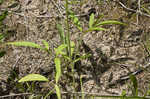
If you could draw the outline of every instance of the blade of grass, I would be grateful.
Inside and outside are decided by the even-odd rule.
[[[60,88],[56,85],[55,84],[55,88],[57,96],[58,99],[61,99],[61,95]]]
[[[94,26],[100,22],[100,21],[104,16],[104,14],[101,14],[101,16],[100,14],[94,23]]]
[[[137,80],[135,76],[136,75],[132,75],[131,73],[130,78],[130,79],[132,82],[134,90],[133,88],[133,94],[134,96],[138,96],[138,85]]]
[[[94,14],[93,12],[90,16],[89,24],[89,28],[93,28],[92,27],[94,23]]]
[[[43,50],[43,48],[39,45],[35,43],[31,42],[21,41],[17,41],[19,42],[10,42],[6,43],[6,45],[10,45],[19,46],[28,47],[39,48]]]
[[[52,90],[48,92],[44,98],[45,99],[47,99],[48,96],[54,92],[54,89],[52,89]]]
[[[66,54],[63,50],[68,47],[67,46],[66,44],[61,44],[59,47],[54,49],[56,54],[56,56],[61,55],[66,55]]]
[[[57,84],[59,79],[61,75],[61,63],[59,58],[55,58],[54,62],[55,60],[56,72],[56,76],[55,81],[56,79],[56,84]]]
[[[122,25],[126,25],[126,24],[121,22],[112,20],[107,20],[109,21],[104,21],[97,24],[95,26],[107,25],[111,24]]]
[[[47,81],[49,80],[45,77],[41,75],[37,74],[30,74],[20,79],[18,82],[22,82],[35,81]]]
[[[47,51],[48,49],[49,51],[49,46],[48,42],[47,42],[44,40],[42,41]]]

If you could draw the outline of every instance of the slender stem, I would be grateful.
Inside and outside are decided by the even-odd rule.
[[[71,60],[71,50],[70,37],[70,32],[69,19],[69,13],[68,4],[68,0],[64,0],[66,1],[66,19],[67,17],[66,21],[67,31],[66,38],[67,36],[66,40],[67,38],[67,43],[68,47],[67,51],[69,55],[69,56]]]
[[[71,60],[72,75],[73,74],[72,76],[73,80],[73,88],[75,93],[75,84],[74,71],[74,63],[72,63],[71,49],[71,41],[70,43],[71,40],[70,35],[70,31],[69,18],[69,13],[68,0],[64,0],[66,1],[66,19],[67,17],[66,21],[67,31],[66,37],[68,38],[66,38],[68,47],[67,50],[68,55],[69,53],[69,57]],[[76,99],[76,96],[73,98]]]

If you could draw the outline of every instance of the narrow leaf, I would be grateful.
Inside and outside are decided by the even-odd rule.
[[[134,91],[133,93],[136,97],[138,94],[138,85],[137,80],[135,76],[136,75],[132,75],[131,73],[130,78],[130,79],[132,82],[134,90],[132,91]]]
[[[21,41],[17,41],[19,42],[9,42],[5,44],[10,45],[19,46],[30,47],[43,49],[41,46],[35,43],[31,42]]]
[[[49,46],[48,41],[47,43],[44,39],[43,42],[43,43],[47,51],[48,49],[49,51]]]
[[[58,83],[58,81],[61,75],[61,64],[60,66],[61,63],[59,58],[55,58],[54,62],[55,60],[56,72],[56,79],[55,77],[56,83]]]
[[[80,24],[79,21],[80,20],[76,17],[74,17],[73,22],[75,24]]]
[[[97,24],[95,25],[97,26],[104,25],[113,24],[122,25],[126,25],[126,24],[121,22],[112,20],[107,20],[109,21],[104,21]]]
[[[86,54],[84,55],[83,55],[73,61],[73,63],[74,63],[80,60],[85,59],[91,56],[91,54]]]
[[[30,74],[20,79],[19,82],[23,82],[34,81],[47,81],[49,80],[45,77],[41,75],[37,74]]]
[[[57,96],[58,99],[61,99],[61,95],[60,88],[56,85],[55,84],[55,88]]]
[[[92,27],[94,23],[94,16],[93,12],[90,16],[89,24],[89,28],[93,28]]]
[[[99,23],[104,16],[104,14],[101,14],[101,16],[100,14],[94,23],[94,26]]]
[[[77,27],[80,31],[81,33],[83,30],[81,26],[77,26]]]
[[[74,52],[75,44],[72,40],[71,42],[71,56],[72,56]]]
[[[68,46],[66,44],[62,44],[57,48],[55,48],[56,57],[57,56],[60,54],[61,55],[65,55],[66,54],[63,50]]]
[[[81,33],[83,29],[82,28],[79,20],[77,16],[74,15],[74,13],[70,13],[69,17],[73,20],[73,24],[77,25],[76,26],[80,31]],[[72,11],[71,10],[71,12],[72,12]]]
[[[127,91],[123,90],[121,95],[124,96],[126,96],[126,92]]]

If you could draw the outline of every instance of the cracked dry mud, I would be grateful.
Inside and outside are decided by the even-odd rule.
[[[110,19],[121,21],[128,24],[128,26],[111,25],[103,26],[109,30],[107,31],[96,31],[87,33],[83,38],[84,43],[82,47],[83,51],[80,53],[89,53],[93,56],[83,61],[82,61],[77,70],[77,74],[79,77],[79,73],[85,76],[83,83],[84,91],[87,92],[94,92],[104,94],[115,94],[120,95],[123,90],[129,90],[128,86],[131,82],[127,79],[124,84],[118,83],[111,86],[108,85],[118,80],[122,76],[127,75],[128,73],[138,70],[138,68],[143,66],[148,63],[147,58],[148,54],[144,48],[143,41],[144,43],[147,36],[149,40],[150,26],[150,18],[143,16],[139,16],[139,24],[135,25],[136,21],[136,17],[132,14],[130,12],[126,11],[119,5],[115,2],[111,1],[100,4],[95,0],[84,0],[85,2],[80,9],[78,4],[72,5],[73,9],[78,16],[81,13],[86,13],[90,9],[94,7],[96,10],[96,17],[99,14],[104,14],[103,20],[112,20]],[[17,33],[5,41],[31,41],[40,44],[43,39],[49,42],[52,49],[60,44],[58,32],[56,28],[56,24],[58,23],[58,19],[60,19],[62,23],[64,22],[63,15],[65,11],[64,8],[64,1],[54,3],[50,0],[19,0],[18,2],[20,7],[17,11],[9,15],[5,21],[8,26],[13,28]],[[6,81],[11,69],[15,66],[19,68],[19,77],[25,76],[26,74],[33,73],[41,73],[48,72],[48,74],[51,74],[51,78],[54,78],[54,61],[53,63],[54,54],[50,57],[45,53],[37,49],[20,47],[15,47],[6,47],[7,54],[0,60],[0,71],[1,75],[0,82]],[[142,89],[143,94],[147,90],[149,85],[150,73],[149,69],[135,76],[138,78],[139,85],[139,89]],[[72,40],[77,40],[79,31],[73,26],[71,26]],[[83,27],[87,28],[88,22],[85,17],[79,17],[83,22]],[[11,92],[16,89],[7,90],[5,84],[1,86],[3,89],[3,91],[7,91],[6,94],[12,93]],[[4,3],[0,8],[5,8],[10,3]],[[69,85],[65,85],[66,89],[61,89],[65,91],[70,90]],[[18,58],[20,58],[18,62],[17,61]],[[56,7],[59,6],[59,9]],[[14,8],[9,10],[16,9]]]

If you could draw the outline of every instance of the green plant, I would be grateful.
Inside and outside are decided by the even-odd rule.
[[[61,79],[62,73],[62,67],[61,65],[63,61],[66,65],[65,68],[71,68],[71,73],[73,81],[72,80],[73,91],[76,92],[75,87],[75,81],[74,72],[75,74],[74,68],[74,64],[78,61],[79,61],[88,57],[90,57],[90,55],[88,54],[81,55],[79,50],[81,46],[83,38],[84,35],[89,32],[94,31],[107,31],[107,29],[100,27],[104,25],[113,24],[126,25],[126,24],[116,21],[112,20],[104,21],[101,22],[101,18],[97,19],[95,19],[93,12],[90,16],[89,24],[89,28],[86,30],[81,26],[81,22],[79,21],[78,17],[75,16],[74,12],[69,9],[69,1],[67,0],[65,0],[66,4],[65,3],[66,13],[66,34],[65,31],[61,24],[57,24],[57,27],[59,32],[61,43],[58,47],[54,49],[55,51],[55,58],[54,60],[56,72],[55,79],[55,84],[53,84],[54,89],[49,92],[45,97],[45,98],[53,92],[56,91],[56,92],[58,99],[61,99],[61,91],[59,85],[59,79]],[[23,41],[13,42],[9,42],[5,44],[7,45],[22,46],[26,47],[30,47],[37,48],[48,53],[49,55],[53,54],[50,49],[49,44],[45,41],[43,39],[43,43],[44,47],[42,47],[41,45],[31,42]],[[19,82],[33,82],[30,87],[29,83],[26,83],[31,91],[32,93],[34,89],[34,82],[37,81],[47,81],[49,82],[48,78],[43,77],[42,75],[36,74],[30,74],[20,79]],[[77,28],[81,32],[81,36],[80,36],[78,45],[77,45],[72,41],[71,41],[70,22],[71,21]],[[76,57],[78,55],[81,57]],[[82,95],[82,99],[83,97],[85,95]],[[82,86],[82,83],[81,84]]]

